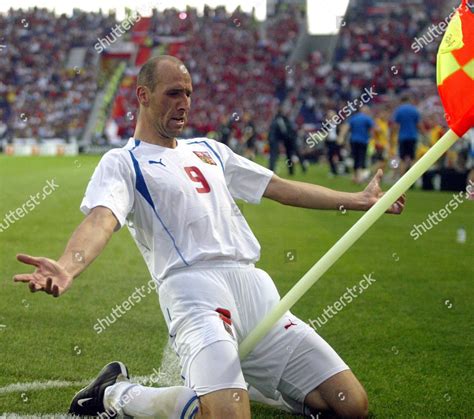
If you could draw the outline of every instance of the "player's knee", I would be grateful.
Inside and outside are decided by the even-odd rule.
[[[354,391],[349,394],[346,400],[342,400],[335,405],[334,408],[335,412],[338,416],[346,418],[366,418],[368,415],[368,398],[365,391],[362,387],[360,390]]]
[[[351,417],[355,417],[360,418],[364,418],[368,417],[369,409],[369,407],[368,398],[364,390],[364,392],[359,397],[352,407]]]
[[[337,417],[348,418],[364,418],[368,416],[368,400],[366,392],[360,383],[353,381],[351,386],[346,385],[349,389],[342,391],[336,388],[342,388],[341,384],[335,388],[332,386],[325,386],[328,388],[320,388],[313,391],[305,398],[305,405],[314,412],[333,412]]]
[[[250,405],[247,391],[238,389],[227,389],[214,392],[200,397],[200,403],[198,419],[204,418],[208,419],[212,418],[245,419],[250,419]]]

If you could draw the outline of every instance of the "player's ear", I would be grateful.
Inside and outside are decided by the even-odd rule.
[[[140,105],[147,106],[148,106],[150,99],[150,90],[145,86],[138,86],[136,90],[136,94]]]

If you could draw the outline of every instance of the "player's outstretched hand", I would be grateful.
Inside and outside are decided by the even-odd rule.
[[[28,274],[18,274],[13,277],[13,281],[28,283],[31,292],[43,291],[56,297],[58,297],[64,293],[70,286],[73,280],[73,276],[66,271],[59,263],[51,259],[42,257],[35,257],[24,254],[17,254],[17,260],[26,264],[35,266],[36,270],[32,273]]]
[[[382,180],[383,174],[383,170],[379,169],[376,174],[365,189],[363,193],[365,194],[368,202],[368,209],[372,207],[384,194],[381,188],[380,184]],[[406,195],[404,194],[398,198],[396,202],[392,204],[390,208],[386,212],[390,214],[401,214],[405,207],[406,199]]]

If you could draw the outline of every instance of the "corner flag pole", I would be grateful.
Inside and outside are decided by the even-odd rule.
[[[390,207],[404,193],[459,139],[458,135],[450,129],[403,177],[384,194],[382,198],[363,215],[353,226],[298,282],[244,340],[239,347],[240,358],[244,359],[267,334],[273,326],[320,278]]]

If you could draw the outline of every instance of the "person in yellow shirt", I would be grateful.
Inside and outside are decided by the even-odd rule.
[[[389,126],[389,112],[383,108],[377,115],[375,119],[375,126],[373,138],[371,140],[370,147],[373,151],[372,158],[373,166],[373,172],[376,173],[378,169],[385,170],[386,163],[390,152],[390,146],[389,137],[390,133]]]
[[[426,122],[425,129],[426,135],[420,143],[416,155],[416,159],[419,160],[444,134],[446,130],[438,121],[437,116],[429,116]]]

